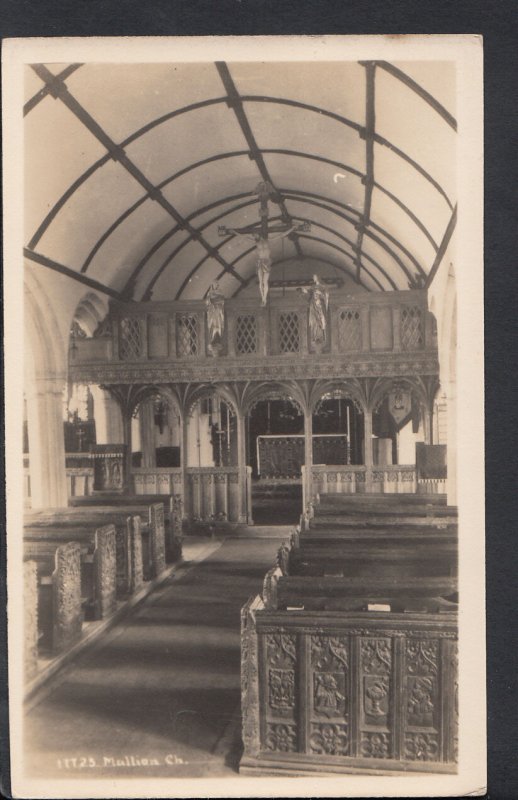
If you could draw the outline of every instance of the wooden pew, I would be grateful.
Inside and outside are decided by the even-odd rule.
[[[137,506],[148,508],[152,505],[162,503],[164,507],[165,540],[166,560],[170,564],[182,559],[182,499],[180,495],[132,495],[104,494],[70,498],[70,505],[76,508],[98,506],[104,507],[111,506],[119,508],[127,508]]]
[[[101,619],[107,617],[116,607],[116,533],[114,525],[110,525],[95,529],[78,525],[61,527],[24,527],[24,541],[29,547],[31,543],[40,544],[50,541],[54,544],[65,544],[70,541],[75,541],[80,545],[81,565],[81,593],[85,619]]]
[[[387,541],[397,544],[413,543],[418,547],[420,543],[429,544],[434,543],[457,542],[457,526],[448,526],[444,528],[438,528],[427,526],[367,526],[360,528],[352,526],[332,528],[311,528],[298,532],[295,538],[298,546],[308,545],[321,546],[332,543],[347,542],[356,542],[366,544],[374,544]]]
[[[153,565],[151,553],[160,554],[160,544],[163,540],[163,528],[157,528],[154,519],[152,529],[149,519],[139,526],[130,520],[134,517],[140,516],[146,508],[141,506],[125,506],[124,508],[91,506],[87,508],[80,508],[71,507],[27,512],[24,516],[26,527],[49,529],[77,527],[82,528],[88,527],[93,528],[113,523],[116,533],[117,595],[121,599],[135,591],[142,582],[142,578],[147,580],[152,578],[166,566],[162,558]],[[152,546],[151,542],[158,539],[158,545]],[[148,507],[148,518],[151,513]]]
[[[81,596],[80,544],[73,542],[63,544],[42,541],[24,543],[24,561],[36,564],[38,602],[37,611],[38,636],[41,647],[55,654],[65,651],[80,639],[83,618]]]
[[[425,610],[359,610],[355,607],[335,610],[282,609],[263,602],[261,597],[250,598],[241,612],[241,692],[243,753],[238,771],[246,775],[317,775],[355,773],[382,775],[417,773],[456,773],[458,722],[457,697],[457,613],[439,601],[437,613],[427,597],[416,597],[417,591],[448,593],[450,584],[429,583],[424,588],[421,580],[394,588],[382,584],[367,586],[366,600],[391,600],[394,592],[404,589],[416,603],[429,604]],[[363,587],[350,583],[351,601],[362,595]],[[302,591],[314,591],[315,580],[310,578]],[[343,579],[339,585],[344,596]]]
[[[450,516],[440,517],[403,516],[390,516],[370,514],[346,515],[348,514],[332,515],[318,513],[305,523],[304,527],[311,529],[338,529],[355,528],[359,530],[366,528],[380,529],[397,528],[403,529],[418,528],[446,529],[455,530],[457,525],[457,518]]]
[[[401,546],[393,547],[392,545],[359,547],[353,543],[348,547],[308,547],[292,550],[289,556],[289,575],[313,575],[317,576],[332,575],[355,576],[367,578],[377,576],[390,576],[403,579],[407,576],[454,576],[457,572],[457,548],[455,543],[449,543],[427,547]]]
[[[24,591],[23,595],[24,609],[24,668],[25,680],[28,681],[32,679],[36,673],[37,669],[38,645],[39,634],[38,633],[38,588],[37,563],[32,560],[26,560],[23,565],[24,575]]]
[[[276,609],[301,608],[308,610],[320,610],[367,611],[369,606],[376,604],[388,605],[391,611],[418,611],[425,613],[456,609],[455,601],[457,589],[457,582],[455,577],[391,577],[386,575],[379,577],[354,577],[284,576],[280,575],[277,580],[276,593]]]

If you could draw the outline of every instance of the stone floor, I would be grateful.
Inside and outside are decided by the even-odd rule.
[[[242,535],[225,539],[215,551],[198,563],[186,562],[127,617],[104,634],[98,642],[53,678],[50,686],[32,701],[25,723],[25,770],[28,777],[48,778],[207,777],[235,775],[240,755],[240,609],[249,596],[260,590],[264,573],[272,565],[283,529],[272,529],[271,539],[263,528],[260,538]]]

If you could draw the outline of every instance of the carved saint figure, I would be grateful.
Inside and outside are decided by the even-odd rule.
[[[329,300],[329,294],[324,285],[320,283],[319,277],[315,274],[313,277],[313,284],[309,287],[305,287],[301,289],[302,293],[307,294],[309,298],[309,323],[311,339],[314,344],[325,344],[327,333],[327,315]]]
[[[259,233],[245,234],[236,229],[227,229],[236,235],[255,242],[257,253],[257,267],[262,306],[266,305],[268,293],[269,280],[271,269],[271,263],[270,242],[287,237],[296,229],[300,226],[292,225],[291,227],[275,236],[265,237]]]
[[[317,686],[315,694],[315,706],[319,709],[337,709],[339,703],[345,699],[344,695],[338,690],[338,686],[335,678],[331,674],[325,673],[317,676]]]
[[[219,283],[215,282],[210,286],[206,301],[206,306],[207,320],[210,342],[212,344],[219,343],[223,335],[224,325],[224,305],[225,299],[219,290]]]

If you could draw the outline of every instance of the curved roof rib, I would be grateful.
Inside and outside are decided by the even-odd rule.
[[[82,150],[81,133],[96,140],[95,160],[78,175],[71,160],[63,174],[74,178],[67,187],[65,181],[50,202],[42,202],[44,181],[34,168],[27,178],[36,185],[41,216],[35,213],[31,223],[34,232],[24,253],[35,263],[60,272],[116,297],[149,299],[158,280],[168,296],[181,298],[190,279],[219,263],[220,275],[231,274],[238,283],[236,294],[248,284],[253,247],[230,257],[232,236],[216,240],[216,222],[236,219],[241,210],[246,216],[258,201],[254,191],[260,179],[274,186],[270,220],[310,222],[313,232],[289,236],[303,270],[305,247],[370,290],[427,284],[443,257],[456,223],[455,199],[450,196],[454,159],[452,133],[458,128],[445,87],[454,83],[454,66],[443,63],[441,75],[434,61],[412,72],[423,76],[426,89],[395,63],[374,61],[321,64],[318,80],[311,62],[302,62],[288,76],[279,64],[246,64],[183,65],[181,78],[152,64],[138,65],[138,101],[125,124],[117,125],[117,119],[126,120],[121,98],[130,96],[113,90],[126,76],[121,69],[106,89],[102,72],[84,64],[70,64],[56,73],[43,63],[30,66],[43,84],[24,104],[24,117],[37,121],[27,132],[37,137],[42,125],[48,125],[46,159],[33,162],[60,172],[63,150],[60,136],[67,134],[66,119],[54,110],[64,106],[74,116],[74,148],[66,147],[66,159]],[[441,146],[420,148],[418,138],[409,139],[405,122],[384,98],[389,83],[391,95],[400,92],[400,107],[411,91],[424,113],[412,122],[421,126],[424,143],[432,126]],[[329,65],[329,86],[319,82]],[[302,121],[303,136],[292,126]],[[77,236],[70,224],[82,226]],[[336,186],[337,172],[345,179]],[[111,181],[116,163],[117,183]],[[165,75],[167,92],[160,90]],[[172,96],[179,106],[170,109]],[[98,224],[104,214],[106,227]],[[120,193],[116,202],[109,194]],[[381,72],[391,76],[380,81]]]

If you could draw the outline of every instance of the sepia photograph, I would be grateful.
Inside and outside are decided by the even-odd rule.
[[[9,195],[5,231],[7,505],[11,758],[15,797],[438,796],[485,793],[482,145],[482,38],[446,35],[397,37],[247,37],[7,40],[4,44],[4,196]]]

